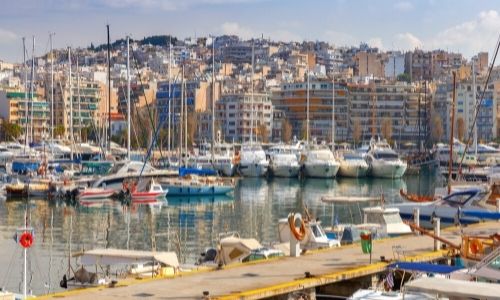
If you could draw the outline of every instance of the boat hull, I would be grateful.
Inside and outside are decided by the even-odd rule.
[[[78,200],[88,200],[103,199],[112,197],[115,192],[113,189],[93,189],[89,190],[85,190],[83,191],[77,196]]]
[[[298,177],[299,171],[300,171],[300,167],[298,164],[294,165],[283,165],[271,164],[269,168],[270,173],[275,177]]]
[[[163,189],[168,189],[167,196],[192,196],[215,195],[223,195],[228,193],[233,190],[233,186],[198,186],[200,185],[193,186],[185,185],[169,184],[161,183]]]
[[[362,177],[366,177],[368,172],[369,168],[367,164],[349,164],[341,161],[339,169],[338,174],[338,175],[344,177],[357,178]]]
[[[132,201],[137,202],[146,202],[165,198],[167,194],[167,191],[163,191],[159,192],[138,192],[132,193],[131,197]]]
[[[251,163],[249,164],[240,164],[238,168],[238,172],[240,176],[247,177],[262,177],[266,175],[268,170],[268,164],[266,163]]]
[[[405,163],[380,162],[373,162],[370,168],[370,172],[369,172],[372,177],[381,178],[400,178],[404,175],[407,168],[407,164]]]
[[[320,163],[308,164],[307,161],[304,165],[304,174],[306,177],[319,178],[331,178],[335,177],[338,172],[339,168],[339,164],[327,163]]]

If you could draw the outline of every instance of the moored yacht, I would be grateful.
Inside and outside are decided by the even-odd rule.
[[[389,145],[386,140],[376,140],[372,138],[369,149],[365,156],[367,162],[370,168],[369,172],[373,177],[388,178],[401,178],[404,174],[407,167],[407,163],[401,160],[399,156]]]
[[[262,148],[259,144],[246,144],[242,146],[239,157],[238,171],[241,176],[248,177],[258,177],[265,176],[268,170],[269,164],[266,158],[266,155]]]
[[[276,145],[269,149],[268,154],[270,159],[269,166],[269,171],[272,176],[279,177],[297,177],[300,171],[300,167],[296,153],[292,150],[290,146],[284,145]]]
[[[211,147],[209,144],[205,144],[201,145],[200,150],[198,155],[194,156],[190,156],[188,160],[188,165],[193,168],[210,169],[216,170],[218,174],[225,176],[233,176],[236,168],[234,156],[234,147],[229,144],[225,144],[218,143],[214,145],[213,162],[212,159]]]
[[[344,152],[342,156],[340,157],[339,161],[340,165],[338,175],[345,177],[352,177],[356,178],[361,177],[366,177],[369,167],[362,153],[351,151],[348,152]]]
[[[305,177],[326,178],[331,178],[335,177],[339,169],[340,165],[335,158],[331,150],[325,146],[317,146],[313,147],[309,146],[303,153],[301,159]]]

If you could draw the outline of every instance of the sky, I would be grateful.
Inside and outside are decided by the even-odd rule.
[[[0,0],[0,61],[22,62],[22,37],[26,37],[28,49],[32,47],[32,35],[36,38],[35,56],[49,51],[49,33],[54,32],[54,48],[77,47],[87,47],[92,42],[97,45],[106,42],[106,24],[110,24],[111,40],[129,36],[136,39],[156,34],[171,34],[180,38],[227,34],[236,34],[243,38],[262,37],[283,41],[321,40],[340,46],[355,46],[363,42],[387,50],[440,49],[463,53],[466,59],[481,51],[493,52],[500,32],[500,0],[495,0],[194,0]]]

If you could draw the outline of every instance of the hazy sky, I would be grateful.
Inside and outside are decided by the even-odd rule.
[[[36,55],[44,53],[49,49],[48,38],[50,32],[55,32],[54,45],[58,48],[70,46],[75,47],[104,43],[106,39],[105,24],[110,23],[112,40],[130,34],[134,39],[156,34],[172,34],[182,38],[189,36],[205,36],[209,34],[237,34],[245,38],[265,36],[277,40],[323,40],[339,45],[359,45],[360,41],[385,49],[409,50],[417,47],[425,49],[442,49],[461,52],[468,58],[478,51],[492,52],[500,32],[500,0],[301,0],[1,0],[0,5],[0,61],[22,61],[22,36],[29,38],[28,46],[31,47],[31,36],[36,35]]]

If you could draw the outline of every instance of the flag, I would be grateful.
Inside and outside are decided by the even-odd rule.
[[[392,272],[389,272],[386,277],[385,280],[388,287],[392,289],[394,286],[394,280]]]

